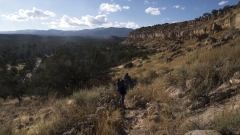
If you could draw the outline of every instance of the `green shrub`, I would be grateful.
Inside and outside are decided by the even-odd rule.
[[[181,86],[186,84],[185,83],[188,77],[188,72],[186,67],[184,66],[180,66],[182,67],[179,67],[169,74],[168,73],[165,77],[164,75],[164,79],[163,79],[165,83],[168,86],[173,85],[177,85]]]
[[[78,105],[85,105],[96,102],[97,101],[100,99],[100,93],[96,92],[98,91],[88,90],[80,90],[82,91],[74,92],[72,97],[76,102]]]
[[[185,121],[180,127],[180,130],[181,134],[184,134],[189,131],[196,130],[203,130],[208,129],[207,125],[206,124],[202,122],[201,118],[197,117],[199,118],[197,118],[190,120]]]
[[[154,79],[158,77],[158,76],[157,72],[153,70],[148,70],[150,71],[147,71],[146,75],[141,77],[141,79],[140,77],[138,81],[140,82],[138,83],[145,84],[150,84]]]
[[[13,135],[14,134],[13,129],[13,127],[12,126],[7,124],[8,125],[0,125],[0,135]]]
[[[212,124],[214,129],[225,135],[236,135],[240,133],[240,127],[239,129],[240,125],[240,110],[238,109],[239,110],[231,111],[223,112],[222,114],[218,115],[213,119]]]
[[[198,58],[198,53],[194,53],[196,52],[192,53],[187,57],[187,59],[185,63],[188,65],[189,65],[195,62]]]

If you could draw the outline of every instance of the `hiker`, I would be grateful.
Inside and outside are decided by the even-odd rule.
[[[126,93],[126,82],[125,84],[124,80],[120,79],[122,80],[118,79],[117,83],[118,81],[117,87],[118,85],[118,90],[121,96],[119,100],[119,102],[120,106],[125,107],[124,104],[124,100]]]
[[[122,78],[125,82],[126,84],[126,89],[128,90],[133,88],[133,83],[131,78],[128,74],[127,72]]]
[[[120,89],[121,79],[120,81],[119,77],[116,82],[117,90],[119,93]]]

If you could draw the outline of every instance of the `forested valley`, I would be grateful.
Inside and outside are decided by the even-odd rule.
[[[24,96],[38,97],[45,96],[50,93],[56,93],[60,97],[65,97],[71,95],[73,91],[77,91],[83,88],[90,88],[93,86],[108,84],[111,76],[111,68],[128,61],[135,57],[146,55],[150,53],[155,53],[152,51],[146,51],[143,46],[141,48],[131,45],[118,45],[125,39],[113,36],[105,39],[101,38],[83,37],[64,37],[50,36],[22,35],[0,35],[0,84],[1,88],[0,95],[5,101],[9,97],[17,98],[20,102]]]

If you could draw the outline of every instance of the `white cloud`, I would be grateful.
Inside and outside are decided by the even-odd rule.
[[[118,23],[120,22],[115,22],[113,26],[116,27],[122,27],[131,28],[135,29],[139,27],[139,25],[134,22],[133,22],[127,21],[129,22],[122,22]]]
[[[85,26],[92,27],[121,27],[132,28],[134,29],[139,27],[139,25],[134,22],[129,22],[131,21],[125,22],[118,22],[112,23],[107,20],[107,16],[105,15],[98,15],[94,17],[95,16],[85,15],[87,16],[82,16],[81,19],[79,19],[75,17],[70,17],[66,15],[62,15],[64,16],[59,20],[57,20],[49,22],[42,22],[43,25],[46,25],[51,28],[56,29],[57,27],[66,28],[74,28],[87,27]]]
[[[108,23],[107,16],[105,15],[97,15],[96,17],[88,15],[87,15],[83,17],[82,16],[82,20],[89,26],[101,26]]]
[[[98,26],[104,26],[109,25],[109,23],[107,19],[106,15],[98,15],[94,17],[94,16],[87,15],[82,17],[83,18],[79,19],[75,17],[72,18],[66,15],[62,15],[64,16],[60,19],[59,26],[62,27],[68,28],[73,27],[87,26],[91,27]]]
[[[227,1],[222,1],[217,4],[219,5],[224,5],[229,2]]]
[[[134,22],[127,22],[126,24],[126,28],[138,28],[139,26]]]
[[[74,27],[79,26],[87,26],[86,23],[85,23],[81,20],[75,17],[73,18],[68,17],[67,15],[63,15],[63,16],[60,20],[60,25],[58,26],[67,28],[69,27],[73,27],[76,26]]]
[[[14,21],[26,21],[30,19],[49,19],[51,17],[55,17],[56,15],[56,14],[50,11],[44,11],[40,9],[38,9],[34,7],[33,8],[32,10],[25,10],[21,9],[17,12],[13,13],[15,14],[3,15],[5,14],[1,15],[1,16],[6,19]]]
[[[171,23],[178,23],[178,21],[174,21]]]
[[[144,4],[149,4],[151,3],[147,0],[144,0]]]
[[[160,11],[159,8],[154,8],[150,7],[145,10],[146,13],[150,13],[152,15],[160,15]]]
[[[179,9],[178,8],[182,7],[180,5],[176,5],[172,7]]]
[[[128,6],[123,6],[123,9],[130,9],[130,7]]]
[[[114,4],[102,3],[100,6],[100,11],[113,12],[121,11],[121,7],[117,4],[117,6],[114,2]]]

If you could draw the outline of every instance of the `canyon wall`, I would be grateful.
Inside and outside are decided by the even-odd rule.
[[[153,39],[158,38],[156,39],[171,40],[191,40],[199,38],[201,35],[206,34],[214,33],[219,31],[223,29],[234,27],[240,29],[240,1],[238,4],[234,6],[230,6],[229,8],[223,10],[216,15],[211,14],[207,16],[197,18],[194,20],[187,21],[183,22],[175,23],[168,24],[168,23],[164,24],[160,25],[162,24],[147,27],[143,27],[135,30],[130,33],[128,37],[122,44],[136,44],[136,43],[144,40]]]

